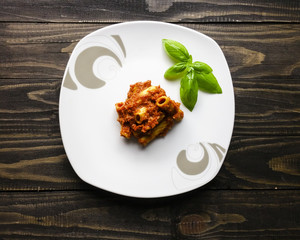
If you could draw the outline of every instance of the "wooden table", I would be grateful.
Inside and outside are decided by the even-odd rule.
[[[256,0],[195,1],[191,0],[144,0],[124,1],[106,0],[100,1],[0,0],[0,7],[0,239],[213,239],[300,239],[300,0],[280,0],[276,1]],[[137,199],[121,196],[94,188],[81,181],[73,171],[63,148],[58,121],[58,98],[64,70],[70,54],[78,41],[88,33],[115,23],[133,20],[154,20],[175,23],[203,33],[215,39],[224,52],[232,74],[236,104],[235,126],[229,151],[221,170],[215,179],[203,187],[182,195],[159,199]]]

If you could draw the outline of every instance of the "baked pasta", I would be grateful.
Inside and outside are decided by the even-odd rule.
[[[176,102],[168,97],[166,95],[165,91],[159,86],[152,86],[150,80],[143,82],[138,82],[130,86],[126,101],[117,103],[115,105],[118,116],[118,120],[121,125],[120,135],[128,139],[130,139],[132,135],[137,138],[139,143],[144,146],[157,137],[166,135],[168,131],[172,128],[173,124],[182,120],[184,116],[183,112],[180,108],[180,103]]]

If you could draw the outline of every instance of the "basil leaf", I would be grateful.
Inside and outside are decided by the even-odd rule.
[[[190,65],[191,65],[193,60],[192,55],[190,55],[188,61],[186,62]]]
[[[192,66],[197,72],[203,72],[207,74],[212,72],[212,68],[208,65],[207,64],[202,62],[197,61],[193,63]]]
[[[171,80],[177,79],[183,76],[185,72],[185,71],[187,68],[187,64],[183,62],[180,62],[175,64],[166,71],[164,75],[165,78]]]
[[[168,56],[177,62],[187,62],[190,58],[190,56],[186,48],[180,43],[176,41],[168,39],[164,39],[162,40],[164,48]]]
[[[207,73],[209,74],[203,73],[195,72],[195,78],[197,81],[199,89],[205,92],[212,93],[222,93],[222,90],[217,80],[213,74],[214,73]]]
[[[180,96],[183,103],[190,111],[192,111],[197,101],[198,93],[198,88],[197,81],[194,76],[194,70],[190,70],[181,80],[180,85]]]

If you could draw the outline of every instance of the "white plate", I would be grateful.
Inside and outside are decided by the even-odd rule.
[[[234,95],[231,75],[224,55],[217,43],[205,35],[187,28],[167,23],[146,21],[139,21],[117,24],[97,30],[83,38],[75,47],[66,68],[61,89],[59,107],[59,115],[62,138],[66,153],[73,168],[80,178],[90,184],[105,190],[128,196],[145,198],[170,196],[190,191],[207,183],[215,177],[220,169],[228,149],[231,139],[234,121]],[[157,139],[144,148],[134,141],[129,141],[120,136],[120,125],[117,121],[117,114],[115,108],[115,103],[125,101],[130,84],[140,81],[152,80],[152,85],[160,85],[172,99],[181,103],[179,93],[180,81],[169,81],[164,79],[163,74],[173,63],[163,50],[162,43],[163,38],[177,40],[185,45],[195,61],[201,61],[210,65],[223,90],[223,94],[209,94],[199,91],[198,100],[193,112],[181,105],[185,115],[183,120],[174,126],[165,137]]]

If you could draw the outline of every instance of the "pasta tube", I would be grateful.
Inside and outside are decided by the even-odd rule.
[[[183,112],[182,111],[179,107],[179,104],[169,98],[170,97],[165,96],[161,96],[156,100],[156,104],[158,107],[172,115],[174,120],[178,121],[182,120],[183,116]]]
[[[135,119],[136,123],[141,124],[146,118],[147,109],[146,107],[142,107],[138,109],[137,110],[135,113]]]
[[[170,112],[170,113],[174,112],[174,104],[171,102],[169,97],[165,96],[163,96],[159,97],[156,101],[156,105],[165,111]]]

